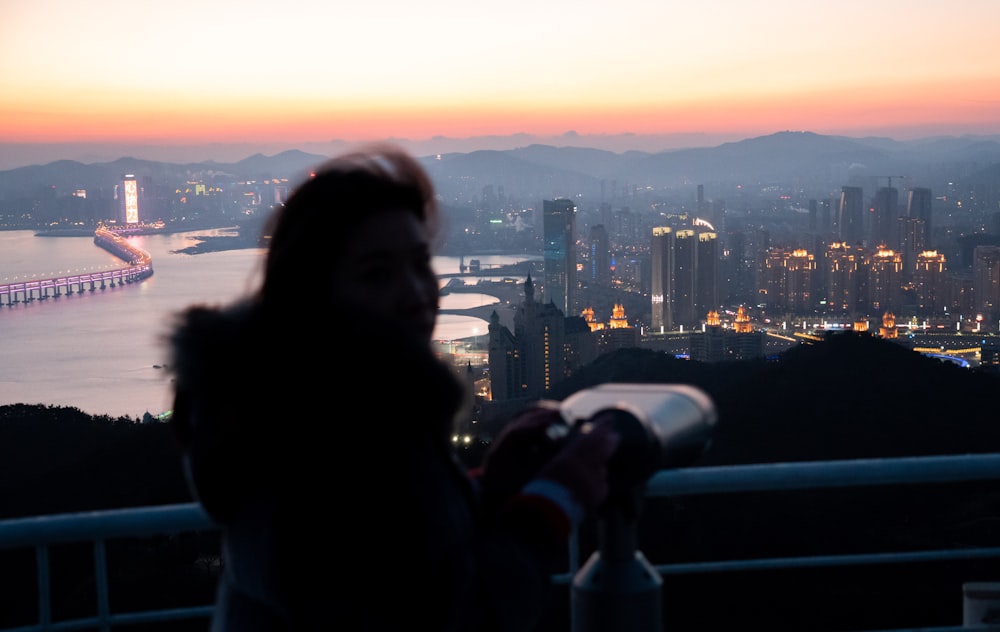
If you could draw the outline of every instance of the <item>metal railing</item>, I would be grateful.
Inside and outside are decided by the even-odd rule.
[[[38,613],[38,624],[12,628],[4,628],[5,632],[30,632],[76,630],[98,630],[109,632],[113,627],[144,623],[210,618],[213,609],[212,605],[133,612],[111,612],[107,556],[107,542],[116,539],[219,530],[197,503],[38,516],[0,521],[0,551],[34,547],[36,562]],[[94,577],[97,599],[96,616],[53,622],[52,609],[50,550],[55,544],[92,542],[94,559]]]
[[[0,521],[0,551],[34,547],[36,556],[38,595],[38,624],[5,629],[1,632],[29,632],[96,629],[106,632],[114,627],[129,624],[203,618],[207,620],[212,614],[212,605],[133,612],[111,612],[105,544],[111,539],[198,532],[218,531],[197,503],[22,518]],[[1000,454],[968,455],[783,463],[660,470],[647,481],[644,493],[645,499],[742,492],[750,492],[981,481],[1000,480]],[[1000,558],[1000,547],[969,548],[876,553],[659,564],[653,567],[662,575],[678,575],[816,567],[880,565],[930,561]],[[49,549],[53,544],[91,542],[93,546],[97,605],[97,616],[53,622]],[[555,584],[570,585],[579,567],[577,540],[571,542],[569,572],[553,576]],[[968,629],[957,623],[954,627],[916,628],[925,632]],[[961,609],[956,609],[956,621],[961,619]]]

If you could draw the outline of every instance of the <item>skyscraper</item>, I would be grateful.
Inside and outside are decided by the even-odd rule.
[[[122,176],[119,194],[119,219],[125,226],[139,224],[139,200],[138,183],[135,175],[131,174],[126,174]]]
[[[565,199],[543,200],[544,278],[543,292],[545,298],[550,301],[565,315],[576,313],[574,296],[576,285],[575,223],[576,206],[571,200]]]
[[[814,256],[804,249],[772,248],[766,259],[766,306],[777,313],[806,313],[812,310],[812,275],[816,267]]]
[[[973,290],[975,310],[987,317],[992,321],[1000,317],[1000,246],[984,245],[974,247],[973,256]]]
[[[894,230],[897,225],[898,209],[898,189],[891,187],[880,187],[876,193],[873,203],[874,215],[872,224],[870,246],[875,247],[883,245],[894,250],[899,250],[898,238]]]
[[[827,311],[835,314],[853,314],[858,308],[862,259],[862,253],[857,247],[844,242],[834,242],[828,246],[826,253],[826,264],[827,268],[826,281],[826,287]]]
[[[695,285],[697,262],[697,241],[695,231],[690,229],[681,229],[674,232],[673,301],[673,315],[675,322],[679,325],[694,327],[703,315],[696,314],[695,303]]]
[[[918,313],[925,315],[939,314],[945,305],[946,275],[947,268],[945,255],[932,250],[926,250],[917,255],[913,275],[913,284],[917,297],[918,303],[917,307]]]
[[[881,248],[872,254],[869,265],[868,284],[868,297],[872,311],[876,314],[881,314],[887,310],[892,311],[898,310],[901,303],[902,269],[902,258],[900,254],[891,249]]]
[[[907,195],[907,207],[906,211],[907,217],[920,220],[922,225],[921,237],[922,241],[914,244],[914,251],[919,252],[932,249],[932,193],[930,188],[922,187],[917,187],[910,190]]]
[[[669,330],[673,326],[672,305],[673,244],[674,238],[673,228],[665,226],[661,226],[652,228],[651,247],[651,327],[654,332],[661,332]]]
[[[864,235],[863,228],[863,188],[855,186],[843,186],[841,192],[837,218],[839,238],[853,247],[863,242]]]
[[[702,231],[697,234],[697,249],[695,283],[695,311],[698,319],[706,318],[709,311],[719,309],[719,273],[720,262],[719,241],[715,232]]]
[[[610,286],[611,261],[610,256],[610,242],[608,232],[603,224],[591,226],[588,242],[588,258],[587,281],[591,284],[603,287]]]

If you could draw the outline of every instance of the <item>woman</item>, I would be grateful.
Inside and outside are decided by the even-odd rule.
[[[492,445],[479,472],[471,476],[461,469],[449,443],[453,420],[468,397],[450,370],[435,357],[430,345],[438,304],[438,281],[430,263],[440,216],[430,180],[418,162],[393,146],[376,146],[331,159],[302,184],[274,215],[261,287],[246,299],[228,307],[194,306],[181,313],[169,339],[176,380],[173,418],[194,495],[223,529],[223,570],[213,624],[214,631],[339,629],[366,630],[530,630],[544,614],[547,583],[565,551],[568,530],[607,495],[605,466],[619,439],[607,425],[560,447],[541,451],[547,426],[558,421],[558,412],[540,405],[525,410]]]

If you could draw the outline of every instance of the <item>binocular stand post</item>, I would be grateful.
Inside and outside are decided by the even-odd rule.
[[[662,628],[662,616],[660,598],[663,582],[659,573],[637,548],[636,522],[625,517],[631,513],[620,506],[610,505],[602,514],[599,525],[599,547],[573,577],[571,599],[571,632],[660,632]]]

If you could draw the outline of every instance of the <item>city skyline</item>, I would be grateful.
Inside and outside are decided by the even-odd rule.
[[[0,62],[0,154],[26,153],[43,145],[73,143],[102,148],[187,148],[192,160],[212,158],[195,152],[235,144],[276,150],[397,138],[425,144],[435,139],[492,139],[525,136],[553,139],[599,138],[645,150],[709,145],[786,130],[807,130],[822,134],[889,137],[902,140],[928,135],[1000,134],[1000,44],[990,30],[1000,19],[1000,5],[989,0],[964,0],[952,4],[903,2],[729,2],[722,6],[683,6],[635,0],[605,6],[563,2],[505,4],[503,10],[437,0],[427,3],[374,2],[340,11],[333,5],[296,0],[276,8],[249,1],[190,5],[184,0],[167,5],[101,0],[83,5],[62,0],[4,4]]]

